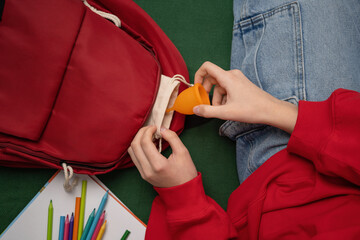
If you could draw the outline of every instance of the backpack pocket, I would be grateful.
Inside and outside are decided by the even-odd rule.
[[[39,139],[48,121],[59,90],[71,51],[82,20],[81,16],[84,10],[82,5],[70,0],[56,1],[41,0],[35,4],[31,1],[6,1],[6,7],[0,23],[0,132],[13,136],[34,141]],[[5,2],[1,0],[0,12],[2,12]]]
[[[161,69],[154,55],[121,29],[117,27],[110,22],[86,8],[84,19],[70,59],[64,79],[52,115],[45,132],[43,140],[47,139],[47,144],[57,150],[56,157],[65,160],[69,163],[105,166],[113,164],[126,154],[133,137],[145,121],[155,100],[160,78]]]

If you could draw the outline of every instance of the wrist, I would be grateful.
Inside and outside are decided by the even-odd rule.
[[[291,134],[294,129],[296,123],[298,112],[298,107],[290,102],[284,101],[274,98],[271,105],[268,109],[269,112],[267,116],[268,116],[265,122],[267,124],[281,129]]]

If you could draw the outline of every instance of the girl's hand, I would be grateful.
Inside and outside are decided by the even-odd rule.
[[[279,100],[261,89],[254,84],[239,70],[234,70],[226,71],[214,64],[206,61],[196,72],[194,82],[202,84],[208,93],[215,86],[213,94],[212,106],[206,105],[195,106],[193,112],[197,115],[208,118],[220,118],[220,119],[237,121],[249,123],[258,123],[271,125],[279,128],[291,133],[293,130],[296,122],[298,110],[297,106],[287,102]]]
[[[197,171],[188,151],[175,132],[167,129],[162,129],[161,132],[162,137],[169,143],[173,151],[169,158],[164,157],[161,153],[159,153],[153,141],[153,136],[156,131],[156,126],[148,126],[139,130],[132,143],[128,151],[135,165],[139,171],[143,179],[156,187],[170,187],[179,185],[188,182],[197,176]]]

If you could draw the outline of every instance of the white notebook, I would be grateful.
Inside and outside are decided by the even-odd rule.
[[[76,197],[81,197],[82,180],[87,180],[87,186],[84,221],[84,228],[90,214],[94,208],[98,208],[103,196],[108,189],[99,179],[94,176],[84,175],[77,175],[79,178],[79,183],[71,193],[66,192],[63,188],[64,178],[64,171],[57,171],[54,175],[6,229],[0,236],[1,240],[38,239],[46,239],[47,233],[48,209],[51,199],[53,203],[53,223],[52,240],[58,239],[59,235],[59,230],[60,216],[66,216],[68,213],[70,220],[71,213],[75,211],[75,203]],[[105,232],[102,239],[109,240],[120,239],[127,229],[131,232],[127,240],[137,239],[144,239],[145,235],[146,225],[131,212],[109,189],[109,195],[104,210],[106,210],[105,220],[107,220]]]

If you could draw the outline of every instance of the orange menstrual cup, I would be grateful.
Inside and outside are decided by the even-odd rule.
[[[199,83],[196,83],[194,86],[190,87],[179,94],[175,101],[174,105],[170,108],[166,110],[167,113],[173,110],[183,114],[189,115],[194,114],[193,109],[195,106],[203,104],[210,105],[210,102],[209,97],[206,91],[203,86]]]

